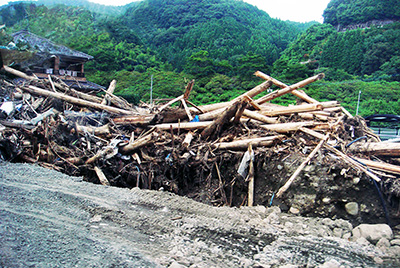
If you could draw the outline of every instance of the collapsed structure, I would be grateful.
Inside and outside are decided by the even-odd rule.
[[[105,88],[87,80],[85,76],[84,68],[84,64],[89,61],[93,60],[93,56],[87,54],[79,51],[73,50],[65,46],[56,44],[49,40],[25,30],[21,30],[13,34],[13,42],[10,46],[0,48],[1,60],[3,65],[14,65],[24,70],[25,73],[42,79],[44,78],[48,79],[49,75],[61,80],[70,87],[82,91],[98,91]],[[16,50],[16,44],[25,48],[25,51]]]
[[[121,187],[137,187],[156,190],[164,189],[208,204],[233,206],[254,205],[279,205],[282,210],[298,214],[345,218],[355,222],[376,222],[387,221],[398,222],[400,187],[399,179],[400,167],[396,165],[400,152],[400,144],[381,141],[367,126],[362,118],[354,117],[335,101],[319,102],[299,89],[325,76],[320,74],[289,86],[260,72],[255,73],[266,81],[244,94],[228,102],[197,106],[190,102],[189,97],[195,81],[190,82],[181,96],[162,105],[135,107],[113,93],[116,81],[111,83],[103,98],[78,91],[58,81],[36,78],[4,65],[3,72],[25,79],[23,83],[14,84],[2,79],[1,109],[4,117],[1,121],[0,140],[1,157],[5,160],[34,163],[72,175],[84,177],[87,181]],[[285,94],[293,94],[298,97],[299,104],[287,107],[271,104],[270,101]],[[265,91],[274,85],[280,88],[266,95]]]

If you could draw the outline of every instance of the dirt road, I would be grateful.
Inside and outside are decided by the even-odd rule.
[[[372,245],[362,245],[344,238],[353,228],[347,221],[339,220],[295,217],[281,213],[278,208],[255,207],[251,208],[216,208],[165,192],[150,191],[135,189],[130,190],[93,184],[36,166],[24,164],[0,163],[0,267],[194,267],[283,267],[287,265],[296,265],[291,267],[315,267],[325,264],[334,264],[346,267],[397,267]]]

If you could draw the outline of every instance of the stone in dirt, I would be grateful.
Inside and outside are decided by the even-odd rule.
[[[359,207],[358,203],[354,202],[350,202],[345,205],[346,212],[350,215],[355,216],[357,215],[359,211]]]
[[[354,240],[356,240],[362,237],[366,239],[370,242],[374,244],[375,244],[382,238],[386,238],[390,240],[393,238],[393,232],[391,228],[386,224],[361,224],[353,229],[353,232],[352,230]]]
[[[339,262],[335,260],[331,260],[326,262],[322,265],[317,267],[320,268],[340,268],[341,266]]]

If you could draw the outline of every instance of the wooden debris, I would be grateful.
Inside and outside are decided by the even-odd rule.
[[[329,135],[325,135],[324,137],[315,148],[296,170],[286,183],[279,189],[276,195],[277,198],[281,197],[284,192],[288,189],[293,182],[304,168],[310,161],[321,148],[329,137]]]
[[[211,136],[218,136],[221,131],[223,126],[230,121],[231,118],[235,116],[236,112],[243,106],[243,100],[239,101],[237,101],[234,103],[223,112],[213,123],[208,126],[202,131],[201,135],[203,139],[207,139]]]
[[[106,111],[111,113],[120,114],[132,114],[132,111],[123,110],[121,109],[105,105],[84,100],[73,97],[61,93],[45,90],[34,86],[30,86],[26,87],[24,86],[20,88],[30,93],[40,95],[40,96],[51,97],[65,101],[79,106],[87,107]]]
[[[103,172],[99,167],[95,166],[94,169],[98,177],[101,184],[106,186],[110,186],[110,184],[108,180]]]
[[[268,80],[272,82],[274,84],[283,89],[288,87],[289,86],[285,84],[263,73],[259,71],[258,71],[254,74],[257,76],[266,80]],[[299,91],[295,89],[295,90],[292,91],[292,94],[304,100],[309,103],[318,103],[318,101],[310,97],[306,94],[303,92]]]
[[[101,103],[102,105],[106,105],[109,101],[111,93],[112,94],[113,94],[116,87],[116,80],[112,80],[112,81],[109,86],[109,88],[108,88],[104,97],[104,98]]]
[[[222,142],[213,144],[213,148],[214,147],[221,150],[223,149],[236,150],[246,150],[251,143],[253,148],[256,148],[261,146],[263,147],[267,147],[273,145],[274,142],[279,140],[285,137],[284,135],[279,135],[277,136],[271,136],[258,138],[254,138],[238,140],[230,142]]]
[[[248,206],[251,207],[253,206],[254,202],[254,166],[253,159],[254,158],[250,157],[249,170],[247,181],[248,181]],[[252,145],[250,142],[248,149],[249,155],[252,155],[253,153]]]
[[[375,155],[386,156],[394,156],[399,157],[400,155],[400,144],[398,143],[394,143],[374,142],[369,142],[365,143],[354,143],[354,144],[350,146],[348,150],[353,153],[359,153]]]
[[[354,117],[336,101],[318,102],[299,89],[325,76],[320,74],[291,85],[287,85],[258,71],[256,75],[267,80],[241,95],[229,101],[199,106],[190,102],[190,94],[193,88],[194,80],[188,83],[182,95],[159,105],[149,105],[144,103],[139,107],[135,107],[114,94],[116,81],[112,81],[103,98],[74,90],[52,77],[41,80],[4,65],[4,71],[26,80],[17,85],[4,80],[2,85],[10,92],[10,99],[23,106],[0,120],[0,140],[15,149],[4,151],[0,145],[0,157],[37,164],[73,175],[84,176],[87,180],[106,185],[152,189],[162,189],[181,194],[194,188],[202,190],[215,205],[233,205],[233,196],[242,194],[239,204],[257,205],[257,192],[259,163],[251,161],[247,180],[243,174],[240,180],[228,173],[244,151],[254,152],[258,159],[269,159],[277,154],[283,159],[293,153],[300,156],[301,164],[276,194],[276,198],[284,198],[283,194],[299,176],[318,151],[324,160],[328,159],[364,174],[376,181],[381,181],[378,175],[392,181],[400,172],[400,167],[389,163],[399,158],[400,147],[396,144],[382,142],[358,117]],[[291,92],[304,103],[286,107],[268,102]],[[278,85],[279,89],[260,97],[270,87]],[[314,150],[306,157],[305,152],[317,144]],[[379,160],[371,162],[370,155]],[[363,140],[355,142],[361,136]]]
[[[400,166],[387,163],[386,163],[382,161],[374,161],[366,159],[354,157],[355,160],[367,166],[372,169],[390,173],[400,175]]]
[[[310,78],[306,79],[291,86],[286,87],[280,90],[277,90],[268,94],[265,96],[257,100],[257,104],[262,104],[284,95],[288,93],[290,93],[299,88],[301,88],[309,84],[322,79],[326,76],[322,73],[317,75]]]

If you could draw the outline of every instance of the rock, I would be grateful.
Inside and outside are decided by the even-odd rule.
[[[322,199],[322,202],[325,204],[329,204],[331,202],[331,198],[327,197],[326,197]]]
[[[369,213],[370,211],[370,210],[365,204],[361,204],[360,207],[360,211],[365,213]]]
[[[92,217],[89,221],[91,223],[100,222],[102,220],[102,216],[100,215],[96,215]]]
[[[390,247],[390,241],[386,238],[382,238],[377,242],[376,247],[377,247],[384,252]]]
[[[254,210],[261,214],[266,214],[267,210],[268,209],[264,206],[256,206],[255,205]]]
[[[388,253],[392,256],[398,258],[399,255],[400,257],[400,246],[393,246],[388,249]]]
[[[240,266],[243,267],[251,267],[253,263],[252,261],[246,258],[241,258],[240,261]]]
[[[168,267],[171,268],[186,268],[187,266],[182,265],[175,261]]]
[[[335,260],[330,260],[326,262],[322,265],[318,266],[318,268],[339,268],[341,267],[339,262]]]
[[[379,257],[375,257],[374,259],[375,263],[379,264],[383,264],[383,260]]]
[[[343,235],[343,229],[339,228],[334,228],[333,231],[333,236],[336,237],[341,238]]]
[[[352,231],[353,229],[353,227],[351,223],[345,220],[341,219],[338,219],[334,221],[334,226],[339,227],[337,228],[342,228],[343,230]]]
[[[400,239],[394,239],[390,241],[390,244],[393,246],[400,246]]]
[[[370,245],[370,243],[366,238],[362,237],[361,237],[357,239],[356,242],[361,245],[365,246]]]
[[[353,229],[352,233],[354,238],[354,240],[356,240],[360,238],[364,238],[371,242],[371,243],[375,244],[382,238],[386,238],[390,241],[393,237],[393,233],[391,227],[386,224],[361,224]]]
[[[282,212],[279,206],[274,206],[267,208],[266,213],[267,214],[269,214],[274,213],[278,215]]]
[[[271,214],[267,216],[267,218],[263,220],[265,223],[270,224],[280,224],[280,219],[279,215],[275,212],[271,213]]]
[[[353,180],[353,184],[355,184],[355,185],[359,183],[360,182],[360,178],[358,177],[354,177]]]
[[[344,233],[342,236],[343,239],[345,239],[349,240],[350,239],[352,234],[349,232],[348,233]]]
[[[300,214],[300,210],[294,207],[291,207],[289,210],[290,213],[296,215]]]
[[[359,210],[359,208],[358,203],[354,202],[350,202],[345,205],[346,212],[351,215],[356,216],[358,214]]]
[[[331,228],[333,228],[335,224],[335,223],[332,219],[328,218],[323,218],[321,221],[322,224]]]

